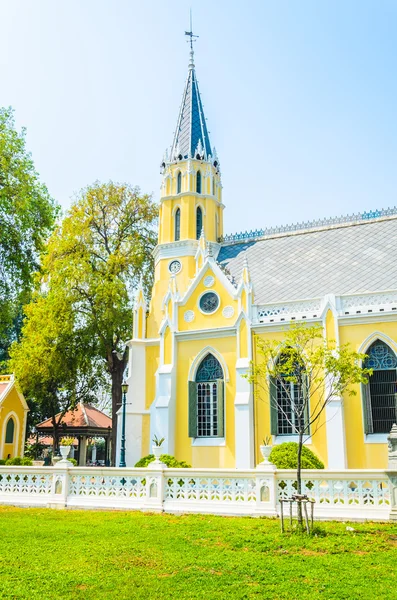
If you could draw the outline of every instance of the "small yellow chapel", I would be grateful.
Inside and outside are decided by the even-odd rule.
[[[296,432],[283,413],[274,414],[268,398],[255,402],[252,386],[242,375],[249,373],[251,361],[256,361],[255,340],[257,336],[280,340],[292,322],[322,323],[324,335],[340,344],[349,342],[353,349],[367,354],[366,365],[374,370],[369,383],[357,390],[357,396],[334,399],[326,408],[323,425],[306,443],[330,469],[386,468],[387,462],[387,436],[397,416],[397,208],[225,236],[223,228],[223,203],[220,161],[209,137],[197,81],[192,45],[187,77],[172,145],[163,157],[158,242],[154,255],[155,263],[154,284],[150,302],[139,288],[135,299],[133,336],[129,343],[128,389],[126,427],[126,462],[131,468],[141,457],[150,453],[152,436],[165,437],[163,451],[198,468],[253,468],[261,459],[258,447],[265,436],[272,435],[273,444],[296,440]]]

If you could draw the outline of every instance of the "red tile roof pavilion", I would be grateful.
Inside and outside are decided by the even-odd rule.
[[[73,437],[81,436],[92,437],[102,437],[106,438],[110,437],[112,421],[110,417],[93,406],[89,404],[79,403],[74,409],[66,412],[61,421],[61,427],[62,435],[69,435]],[[50,418],[35,426],[39,435],[52,435],[53,431],[52,419]],[[58,413],[55,418],[59,418],[60,413]]]

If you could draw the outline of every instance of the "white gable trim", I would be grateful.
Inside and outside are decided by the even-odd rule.
[[[186,292],[182,298],[178,303],[179,305],[184,306],[192,295],[201,281],[208,269],[212,269],[217,278],[233,299],[237,299],[237,291],[231,283],[213,258],[208,256],[203,265],[195,277],[191,285]]]

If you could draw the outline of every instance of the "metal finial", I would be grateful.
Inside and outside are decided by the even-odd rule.
[[[194,67],[194,58],[193,43],[199,36],[193,34],[192,21],[192,12],[190,8],[190,31],[185,31],[185,35],[189,36],[190,38],[190,54],[189,69],[193,69]]]

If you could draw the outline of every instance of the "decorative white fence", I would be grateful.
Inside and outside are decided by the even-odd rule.
[[[159,468],[146,469],[79,467],[62,466],[59,462],[56,467],[0,467],[0,504],[65,508],[69,507],[112,509],[116,508],[152,511],[208,513],[228,515],[275,516],[279,513],[279,500],[290,497],[296,491],[296,476],[294,471],[266,469],[246,470],[163,469]],[[303,492],[315,500],[315,517],[319,519],[389,520],[392,507],[393,487],[386,472],[382,470],[335,471],[323,470],[304,470],[303,475]],[[393,481],[397,473],[389,473]]]

